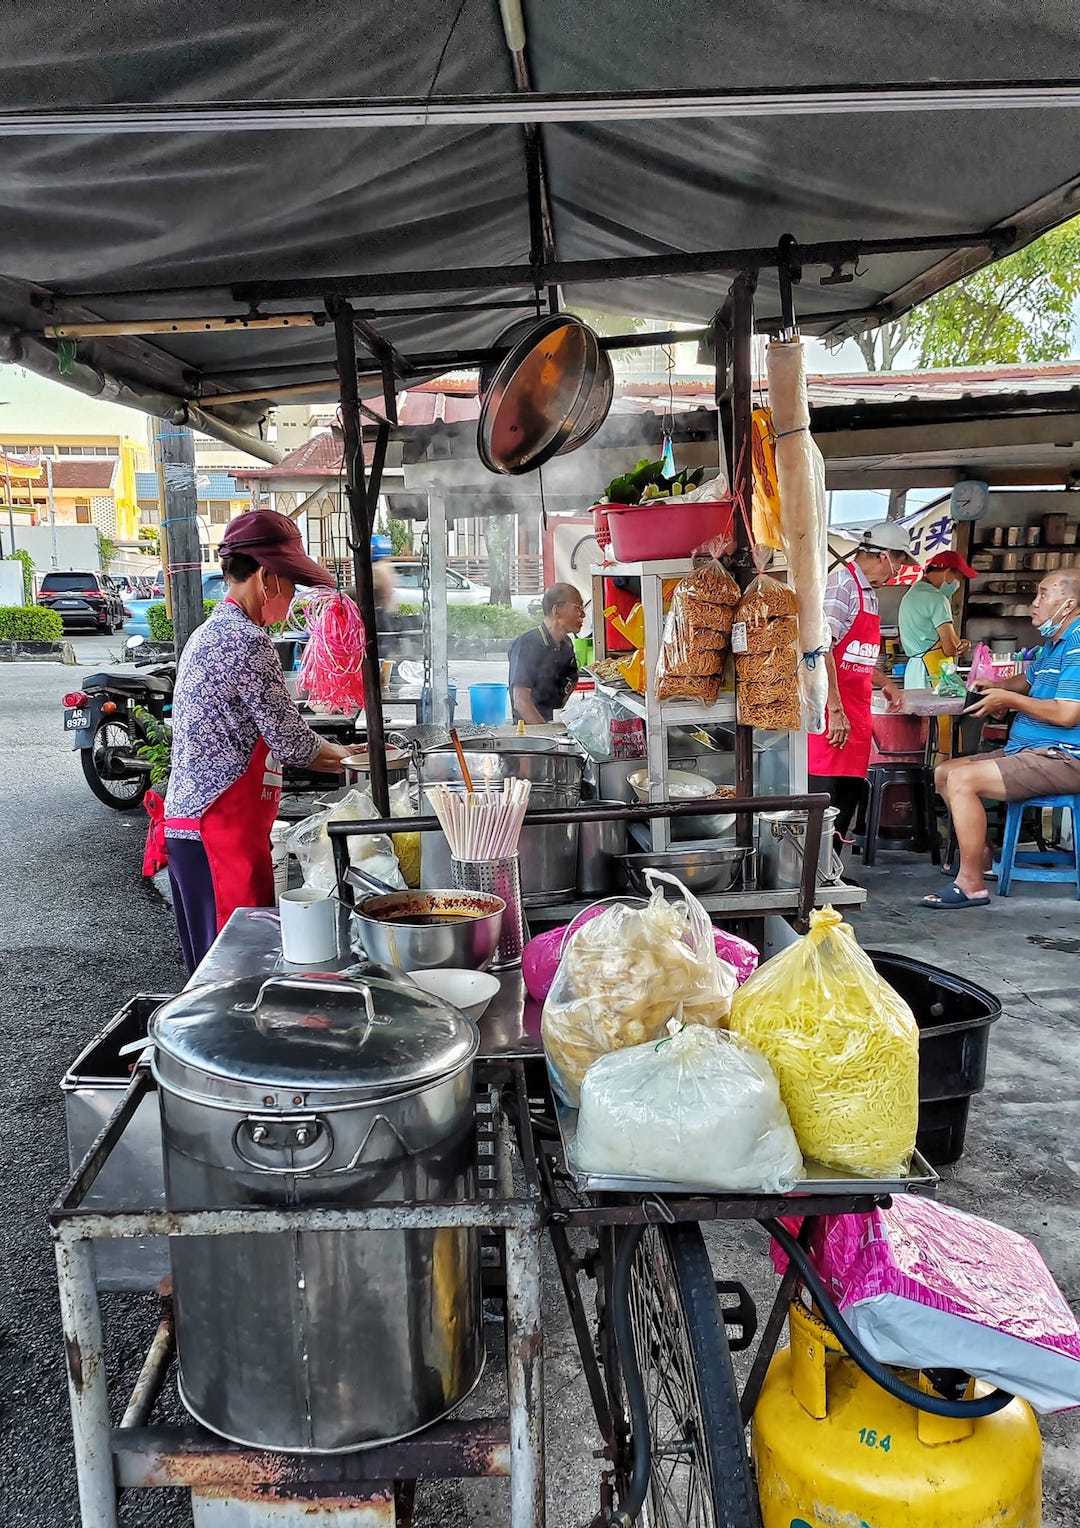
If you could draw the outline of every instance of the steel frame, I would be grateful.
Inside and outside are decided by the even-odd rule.
[[[82,1528],[119,1528],[118,1496],[124,1489],[168,1486],[259,1499],[314,1501],[332,1495],[341,1525],[369,1522],[372,1504],[384,1510],[401,1495],[404,1522],[412,1505],[408,1485],[419,1477],[510,1477],[510,1528],[544,1528],[543,1338],[541,1320],[542,1197],[529,1124],[524,1070],[519,1066],[483,1062],[477,1069],[490,1103],[489,1197],[449,1203],[388,1203],[355,1210],[319,1209],[94,1212],[81,1206],[154,1081],[145,1065],[138,1067],[120,1103],[48,1215],[57,1263]],[[399,1443],[343,1455],[288,1455],[238,1447],[195,1427],[156,1427],[147,1425],[173,1353],[171,1310],[166,1306],[118,1429],[111,1428],[106,1356],[92,1251],[95,1240],[143,1236],[208,1236],[469,1226],[495,1235],[501,1245],[504,1286],[508,1416],[438,1425]],[[513,1193],[513,1171],[499,1097],[502,1084],[519,1100],[522,1191]]]

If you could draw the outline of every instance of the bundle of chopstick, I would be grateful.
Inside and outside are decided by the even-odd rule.
[[[520,779],[504,779],[501,792],[494,789],[461,793],[443,785],[430,786],[426,792],[428,800],[442,827],[454,859],[466,861],[492,860],[515,855],[531,789],[530,782]]]

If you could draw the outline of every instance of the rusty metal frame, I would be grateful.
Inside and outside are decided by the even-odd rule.
[[[190,1212],[86,1210],[83,1201],[154,1083],[145,1063],[137,1067],[128,1089],[48,1214],[57,1264],[82,1528],[119,1528],[118,1497],[122,1489],[179,1486],[280,1500],[332,1497],[361,1516],[366,1504],[400,1498],[407,1519],[408,1483],[420,1476],[510,1478],[510,1528],[544,1528],[543,1342],[540,1293],[543,1209],[528,1114],[523,1068],[505,1063],[480,1063],[495,1126],[488,1133],[494,1144],[488,1177],[480,1180],[490,1196],[462,1202],[385,1203],[362,1209],[235,1209]],[[172,1311],[166,1306],[118,1429],[112,1429],[108,1403],[107,1360],[93,1259],[94,1241],[142,1236],[208,1236],[412,1228],[470,1227],[498,1234],[503,1244],[508,1417],[440,1424],[400,1443],[343,1455],[284,1455],[230,1445],[197,1428],[150,1427],[149,1420],[173,1353]],[[525,1125],[518,1134],[524,1190],[513,1194],[508,1132],[500,1128],[500,1088],[508,1085],[524,1107]]]

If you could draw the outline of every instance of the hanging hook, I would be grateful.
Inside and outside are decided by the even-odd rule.
[[[793,296],[793,283],[800,281],[802,277],[802,267],[797,258],[798,243],[793,234],[784,234],[779,241],[777,251],[777,266],[781,312],[782,334],[784,338],[793,338],[797,333]]]

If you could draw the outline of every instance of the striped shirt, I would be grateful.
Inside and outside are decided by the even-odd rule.
[[[1031,664],[1028,672],[1029,694],[1033,699],[1080,700],[1080,619],[1076,619],[1054,642],[1046,644]],[[1080,727],[1062,727],[1017,712],[1005,748],[1006,753],[1016,753],[1026,749],[1055,748],[1080,758]]]
[[[863,604],[868,613],[876,615],[879,609],[877,592],[869,584],[858,562],[852,562],[853,576],[847,565],[841,565],[833,569],[827,579],[824,596],[824,611],[830,627],[834,645],[842,641],[850,630],[859,612],[859,587],[861,587]]]
[[[222,601],[189,640],[180,661],[173,700],[171,771],[165,803],[166,819],[198,819],[245,772],[261,735],[277,762],[302,768],[309,764],[321,747],[321,738],[305,723],[285,684],[280,662],[267,631],[250,620],[237,603]],[[165,829],[169,836],[195,837],[193,829]]]

